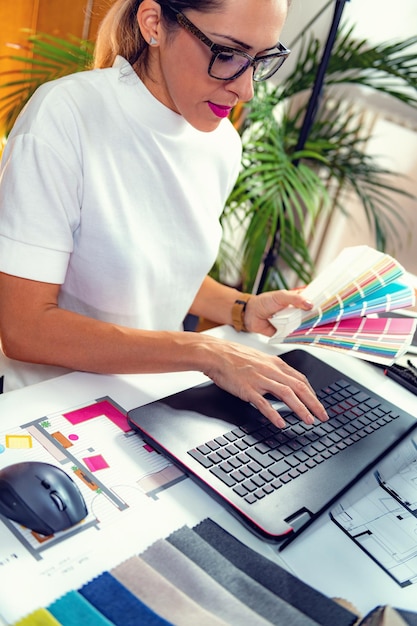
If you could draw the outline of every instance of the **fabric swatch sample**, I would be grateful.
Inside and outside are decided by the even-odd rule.
[[[155,626],[172,626],[172,624],[159,616],[137,598],[108,572],[105,572],[82,587],[79,591],[95,608],[117,626]]]
[[[417,626],[417,613],[402,609],[396,609],[396,611],[402,618],[407,624],[409,626]]]
[[[225,626],[225,622],[202,607],[179,589],[137,555],[133,556],[110,571],[112,575],[132,593],[141,600],[154,611],[177,626]]]
[[[15,622],[13,626],[63,626],[56,619],[48,610],[44,608],[40,608],[31,613],[27,616],[16,622]]]
[[[280,626],[284,623],[288,626],[317,626],[317,623],[280,598],[242,571],[237,568],[214,548],[188,527],[184,526],[170,535],[167,540],[184,553],[232,594],[246,604],[253,610],[276,626]]]
[[[210,544],[218,550],[231,562],[237,567],[248,574],[263,586],[279,596],[288,603],[294,606],[314,620],[323,626],[349,626],[355,623],[357,616],[305,583],[270,560],[245,545],[209,518],[194,527],[194,531]]]
[[[105,617],[80,594],[76,591],[70,591],[49,605],[48,609],[55,618],[64,626],[79,626],[83,625],[94,626],[112,626],[112,623]]]
[[[266,626],[271,624],[231,594],[178,549],[164,539],[159,539],[141,554],[141,558],[163,575],[171,582],[208,611],[230,624],[242,625],[247,624],[251,626]]]

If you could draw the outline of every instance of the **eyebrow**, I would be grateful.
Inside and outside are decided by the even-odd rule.
[[[232,43],[248,51],[252,49],[252,46],[249,45],[245,43],[230,36],[219,33],[210,33],[210,36],[219,37],[228,40]],[[265,48],[262,50],[267,51],[268,51],[276,49],[278,47],[279,41],[277,44],[269,48]]]

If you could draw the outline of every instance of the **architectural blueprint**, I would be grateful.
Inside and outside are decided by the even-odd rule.
[[[417,435],[414,434],[397,446],[367,475],[344,496],[331,512],[331,517],[336,524],[390,576],[402,587],[417,583]]]

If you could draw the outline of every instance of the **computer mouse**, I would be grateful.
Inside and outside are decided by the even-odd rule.
[[[42,535],[48,536],[60,531],[67,529],[83,520],[88,513],[84,499],[79,489],[70,476],[57,466],[44,462],[29,461],[10,465],[0,470],[0,514]]]

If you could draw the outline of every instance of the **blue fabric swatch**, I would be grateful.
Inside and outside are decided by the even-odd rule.
[[[105,572],[98,577],[85,585],[79,589],[79,593],[103,615],[117,626],[138,626],[138,624],[145,626],[172,626],[172,624],[156,614],[113,577],[109,572]]]

